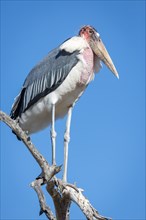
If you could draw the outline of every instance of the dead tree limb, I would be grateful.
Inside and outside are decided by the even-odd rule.
[[[34,180],[31,184],[31,188],[32,186],[33,188],[36,192],[38,196],[39,201],[41,209],[40,208],[40,213],[39,213],[40,215],[44,213],[46,214],[47,218],[52,220],[56,220],[56,219],[51,210],[49,206],[46,205],[45,197],[44,196],[43,192],[41,188],[41,186],[43,183],[43,179],[38,179]]]
[[[108,220],[109,218],[104,217],[100,215],[99,214],[97,210],[93,207],[87,199],[82,193],[82,189],[78,188],[74,185],[69,183],[65,183],[61,180],[56,177],[55,175],[61,170],[61,166],[50,166],[46,159],[43,156],[36,148],[31,141],[27,134],[21,129],[19,125],[16,121],[11,119],[8,115],[1,111],[0,112],[0,120],[2,121],[9,126],[12,130],[23,142],[32,155],[39,165],[42,170],[41,176],[40,174],[30,185],[36,191],[40,205],[40,215],[44,213],[48,219],[53,220],[69,220],[71,202],[73,202],[77,204],[88,220]],[[45,183],[47,192],[50,194],[54,203],[55,211],[55,216],[53,213],[50,208],[46,203],[44,194],[41,188]]]

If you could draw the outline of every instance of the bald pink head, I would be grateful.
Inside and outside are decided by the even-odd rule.
[[[89,25],[85,25],[87,26],[83,26],[80,30],[79,32],[79,36],[80,36],[87,40],[88,41],[90,41],[91,36],[92,37],[96,38],[94,37],[98,38],[99,36],[99,35],[94,27],[93,27]]]
[[[85,39],[88,43],[91,48],[96,56],[102,61],[104,62],[104,63],[111,71],[118,79],[119,77],[118,73],[113,63],[111,58],[106,49],[101,39],[99,34],[94,27],[90,26],[91,25],[86,25],[81,28],[79,32],[79,36]]]

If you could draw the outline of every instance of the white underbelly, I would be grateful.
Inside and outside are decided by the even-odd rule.
[[[45,97],[41,99],[35,104],[22,114],[20,119],[19,122],[19,123],[23,130],[28,131],[29,134],[34,133],[45,128],[46,127],[51,123],[51,116],[52,104],[50,101],[54,95],[56,96],[56,94],[54,94],[54,92],[52,92]],[[60,118],[65,116],[67,112],[69,107],[74,103],[83,92],[83,89],[79,88],[78,89],[60,97],[59,98],[55,105],[55,119]]]
[[[54,91],[50,93],[44,97],[40,99],[37,103],[32,106],[22,114],[19,120],[19,123],[23,130],[27,131],[29,134],[34,133],[47,127],[51,122],[51,116],[52,104],[55,104],[55,117],[56,119],[62,117],[64,117],[67,112],[69,107],[76,102],[77,99],[81,96],[87,85],[92,79],[93,75],[89,77],[85,84],[85,81],[84,83],[80,82],[81,76],[80,66],[81,66],[82,69],[82,66],[80,62],[76,65],[79,65],[79,67],[75,66],[61,85]]]

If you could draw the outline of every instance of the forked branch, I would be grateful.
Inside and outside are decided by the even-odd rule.
[[[31,185],[36,192],[39,200],[40,206],[40,214],[45,214],[48,219],[53,220],[69,220],[71,202],[75,202],[77,204],[88,220],[105,220],[110,219],[99,215],[98,211],[94,208],[83,194],[81,189],[72,184],[66,183],[59,179],[57,179],[55,175],[61,170],[61,166],[50,166],[46,159],[43,156],[36,148],[31,141],[27,134],[22,130],[17,122],[11,119],[8,115],[1,111],[0,112],[0,120],[2,121],[9,126],[12,130],[26,146],[32,155],[39,165],[42,170],[42,171],[41,175],[32,182]],[[56,217],[55,216],[50,208],[46,203],[44,194],[41,188],[40,187],[45,184],[46,184],[46,189],[52,198],[55,207]]]

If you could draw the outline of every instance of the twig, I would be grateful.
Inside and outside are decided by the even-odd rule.
[[[41,185],[45,183],[44,182],[43,179],[37,179],[30,184],[36,192],[37,193],[40,205],[40,215],[44,213],[45,213],[46,217],[51,220],[56,220],[56,219],[51,210],[49,206],[46,205],[46,203],[44,195],[42,190],[41,189]]]

